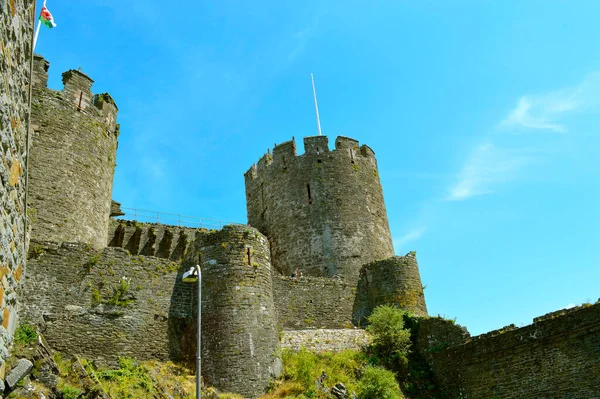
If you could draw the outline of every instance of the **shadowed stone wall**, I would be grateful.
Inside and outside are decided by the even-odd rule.
[[[537,398],[600,399],[600,303],[556,312],[534,319],[534,324],[521,328],[511,326],[476,337],[464,344],[431,354],[433,370],[438,384],[447,399],[464,398],[482,399],[493,398],[512,399]]]
[[[335,150],[329,151],[327,136],[304,138],[305,154],[297,156],[294,140],[276,146],[272,152],[262,157],[245,175],[248,218],[250,224],[258,229],[270,239],[273,266],[283,275],[289,275],[297,267],[306,275],[321,277],[343,276],[350,282],[357,281],[360,268],[365,263],[394,256],[390,231],[374,152],[366,145],[360,146],[356,140],[339,136],[335,141]]]
[[[78,354],[112,365],[120,356],[130,356],[142,359],[170,359],[181,353],[180,340],[169,321],[171,317],[192,319],[193,289],[180,283],[181,270],[179,263],[166,259],[141,256],[130,256],[125,250],[118,248],[106,248],[98,252],[87,244],[40,242],[31,241],[28,270],[22,290],[23,303],[22,310],[23,318],[39,326],[52,348],[69,355]],[[126,286],[127,290],[118,290]],[[126,282],[122,285],[123,276]]]
[[[365,325],[366,319],[376,307],[384,304],[395,305],[418,316],[427,316],[427,310],[415,252],[411,252],[405,256],[395,257],[366,264],[361,270],[354,307],[353,321],[357,325]]]
[[[32,112],[32,130],[28,201],[35,218],[32,228],[32,238],[44,241],[67,242],[86,242],[98,249],[106,247],[118,134],[120,129],[116,123],[117,107],[109,94],[93,95],[91,91],[92,80],[80,71],[70,70],[63,74],[64,87],[61,93],[47,88],[49,63],[37,54],[34,58],[34,78]]]
[[[0,1],[0,45],[1,49],[0,68],[0,229],[0,381],[5,377],[5,362],[8,357],[8,349],[15,329],[18,324],[19,302],[16,293],[25,267],[27,240],[26,193],[27,137],[29,112],[32,42],[35,10],[33,1],[16,0],[12,1]]]
[[[298,279],[275,274],[273,278],[275,303],[280,328],[284,330],[300,330],[313,328],[352,328],[352,306],[357,286],[348,284],[342,278],[306,277]]]

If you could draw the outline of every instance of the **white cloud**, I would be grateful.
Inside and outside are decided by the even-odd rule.
[[[412,230],[402,236],[398,238],[393,240],[393,243],[397,250],[403,247],[410,242],[414,241],[420,238],[424,234],[426,230],[423,226]]]
[[[591,108],[596,108],[599,103],[597,96],[600,85],[600,72],[595,72],[587,75],[578,85],[539,95],[525,95],[520,97],[516,105],[499,125],[500,128],[507,128],[523,130],[542,130],[563,133],[568,131],[567,126],[560,120],[572,113],[584,111]]]
[[[522,168],[533,160],[532,156],[521,150],[501,148],[488,142],[478,145],[467,159],[458,175],[455,184],[451,187],[445,200],[453,201],[464,200],[476,196],[492,193],[495,184],[508,181],[515,179]]]

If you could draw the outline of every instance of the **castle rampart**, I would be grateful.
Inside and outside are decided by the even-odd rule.
[[[593,305],[584,305],[578,308],[537,319],[533,324],[520,328],[512,326],[472,338],[464,344],[441,350],[439,346],[430,348],[432,365],[437,384],[447,398],[491,398],[496,397],[504,399],[539,398],[600,398],[600,302]]]
[[[304,138],[304,155],[297,155],[295,140],[274,147],[273,153],[267,153],[245,174],[248,218],[250,224],[258,229],[270,239],[273,266],[282,274],[289,275],[297,268],[305,275],[320,277],[331,277],[339,275],[353,282],[357,281],[360,268],[365,263],[393,256],[393,248],[376,161],[372,150],[364,145],[360,147],[356,140],[344,137],[337,137],[334,150],[329,150],[327,136],[318,136]]]
[[[5,362],[9,355],[8,350],[12,341],[13,333],[19,322],[19,311],[21,299],[17,295],[25,268],[28,241],[27,230],[26,186],[27,182],[27,155],[31,72],[31,44],[33,36],[34,16],[34,2],[27,0],[15,0],[10,2],[4,1],[0,7],[0,45],[2,53],[0,61],[0,234],[0,381],[3,381],[6,370]]]
[[[106,245],[108,234],[108,220],[110,213],[112,188],[119,128],[116,123],[117,107],[108,93],[94,96],[91,90],[92,80],[82,72],[75,70],[66,71],[63,75],[64,88],[61,93],[47,88],[48,62],[38,55],[34,57],[34,77],[31,132],[32,138],[29,180],[29,202],[35,217],[31,236],[36,240],[62,242],[87,242],[99,250]]]

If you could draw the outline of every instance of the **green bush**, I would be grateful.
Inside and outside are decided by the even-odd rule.
[[[399,399],[403,398],[399,387],[393,372],[384,369],[379,367],[367,366],[364,370],[363,375],[358,384],[358,399]]]
[[[34,326],[27,323],[22,323],[24,324],[19,325],[15,331],[14,336],[14,343],[19,344],[27,345],[32,343],[36,341],[37,337],[37,332]]]
[[[63,399],[77,399],[81,393],[81,391],[73,387],[66,385],[64,385],[60,390]]]
[[[383,305],[376,308],[368,319],[369,324],[366,329],[373,337],[371,347],[382,362],[389,367],[397,367],[398,364],[405,364],[411,342],[410,337],[410,330],[404,327],[404,311],[389,305]]]

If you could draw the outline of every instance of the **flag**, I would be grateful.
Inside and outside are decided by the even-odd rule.
[[[52,28],[56,27],[53,16],[45,6],[43,6],[40,15],[39,19],[41,23],[50,28]]]

